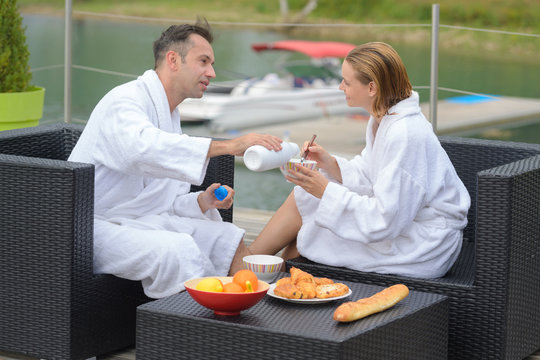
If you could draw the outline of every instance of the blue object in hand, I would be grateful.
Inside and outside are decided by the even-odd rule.
[[[220,201],[221,201],[227,197],[228,193],[227,189],[223,186],[221,186],[214,190],[214,194],[216,198]]]

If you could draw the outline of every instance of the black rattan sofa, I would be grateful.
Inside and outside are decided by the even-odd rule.
[[[93,221],[94,165],[66,161],[84,126],[78,125],[56,124],[45,126],[0,132],[0,351],[22,354],[47,359],[84,359],[134,345],[135,339],[135,318],[137,306],[150,300],[144,295],[140,282],[129,281],[109,275],[93,275]],[[192,192],[205,187],[216,181],[233,187],[234,169],[234,156],[222,156],[211,159],[205,180],[201,187],[192,186]],[[232,208],[221,212],[225,221],[232,222]]]
[[[540,348],[540,154],[540,144],[528,144],[450,137],[440,137],[441,142],[470,193],[472,202],[468,217],[469,223],[464,232],[464,247],[454,267],[441,279],[422,279],[355,271],[313,263],[302,257],[287,261],[287,268],[294,266],[319,276],[385,286],[397,283],[403,283],[415,290],[445,295],[450,298],[449,329],[449,359],[522,359]]]

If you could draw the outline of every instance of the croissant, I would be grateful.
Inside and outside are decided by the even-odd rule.
[[[274,289],[274,294],[285,298],[294,299],[308,299],[319,298],[323,299],[340,296],[349,292],[349,288],[345,284],[339,283],[335,284],[333,280],[326,278],[317,278],[306,272],[294,267],[290,268],[291,277],[280,278],[276,283],[276,287]]]
[[[334,281],[328,278],[322,278],[314,277],[314,282],[315,280],[316,285],[320,285],[333,284],[334,282]]]
[[[274,289],[275,294],[284,298],[293,299],[302,299],[304,295],[297,286],[296,286],[292,284],[280,284],[282,285],[277,285]]]
[[[316,297],[316,287],[317,287],[314,282],[306,281],[301,281],[296,284],[297,288],[301,291],[303,295],[302,299],[312,299]]]
[[[276,287],[277,286],[284,284],[292,284],[291,278],[290,277],[280,278],[276,283]]]
[[[299,269],[294,267],[293,266],[290,270],[291,276],[291,280],[293,284],[296,284],[301,281],[306,281],[314,283],[314,277],[310,274]]]

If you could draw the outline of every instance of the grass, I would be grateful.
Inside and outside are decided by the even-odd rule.
[[[199,15],[203,15],[211,22],[257,22],[274,24],[292,20],[282,18],[278,0],[236,0],[232,1],[214,0],[195,1],[189,0],[79,0],[73,3],[73,10],[192,21]],[[440,24],[481,28],[535,34],[540,34],[540,1],[534,0],[440,0]],[[431,24],[432,0],[410,0],[406,1],[388,0],[319,0],[316,9],[302,22],[316,24]],[[443,49],[465,51],[496,52],[503,56],[517,56],[534,59],[540,56],[540,38],[485,33],[441,28],[439,45]],[[406,43],[430,42],[431,28],[410,27],[358,28],[333,28],[321,26],[316,28],[285,27],[281,30],[300,36],[314,36],[321,38],[338,36],[344,41],[354,41],[376,39],[382,41],[400,41]],[[22,12],[63,13],[65,0],[18,0]],[[294,17],[307,2],[307,0],[289,0],[290,18]]]
[[[236,0],[232,1],[214,0],[197,1],[187,0],[80,0],[73,3],[74,9],[79,10],[121,13],[141,16],[185,18],[192,18],[197,15],[205,15],[210,21],[251,21],[278,22],[282,20],[278,0]],[[477,27],[499,28],[503,30],[536,33],[540,33],[540,3],[536,0],[439,0],[441,23]],[[409,23],[429,23],[431,19],[431,11],[433,0],[410,0],[406,1],[386,0],[373,1],[369,0],[319,0],[316,8],[309,17],[308,21],[333,21],[357,23],[386,23],[390,22]],[[64,8],[64,0],[18,0],[21,7],[37,6],[60,10]],[[307,0],[288,0],[290,11],[294,16],[305,4]]]

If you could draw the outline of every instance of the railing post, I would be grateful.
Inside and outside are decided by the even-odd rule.
[[[431,63],[430,86],[430,119],[434,131],[437,132],[437,117],[438,95],[438,47],[439,25],[439,4],[432,4],[432,24],[431,47]]]
[[[71,101],[72,79],[71,80],[72,63],[72,0],[65,0],[65,35],[64,58],[64,122],[69,123],[71,122]]]

